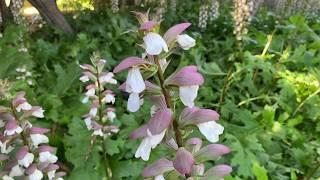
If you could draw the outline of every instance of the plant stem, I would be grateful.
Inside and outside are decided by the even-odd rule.
[[[311,180],[311,179],[315,174],[320,167],[320,162],[318,162],[315,166],[315,168],[311,170],[311,172],[306,179],[307,180]]]
[[[163,72],[160,65],[159,60],[159,58],[155,56],[154,60],[158,68],[157,74],[160,82],[160,86],[166,102],[167,108],[172,109],[171,104],[171,98],[167,90],[164,85],[164,77]],[[181,147],[183,146],[183,142],[182,135],[179,129],[178,124],[174,116],[173,117],[172,122],[173,128],[175,133],[176,141],[179,147]]]
[[[102,124],[103,116],[103,112],[102,105],[103,107],[102,98],[102,93],[103,89],[101,85],[99,77],[100,77],[99,71],[97,65],[96,68],[97,73],[96,73],[98,89],[98,96],[99,106],[98,110],[99,120]],[[104,138],[102,138],[102,143],[103,155],[103,159],[104,163],[105,171],[107,178],[107,179],[111,179],[112,174],[111,171],[109,163],[107,156],[106,149],[104,141]]]

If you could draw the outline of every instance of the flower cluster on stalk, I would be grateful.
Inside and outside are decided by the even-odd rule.
[[[32,84],[33,86],[32,73],[32,72],[28,70],[25,66],[21,67],[16,68],[16,71],[18,75],[16,77],[17,80],[23,80],[27,82],[27,84],[31,86]]]
[[[117,13],[119,10],[119,0],[111,0],[111,9],[113,13]]]
[[[243,40],[243,36],[247,34],[248,32],[247,26],[249,25],[252,17],[251,14],[252,13],[253,1],[249,0],[234,0],[234,11],[232,12],[234,23],[234,33],[238,41],[242,41]]]
[[[108,125],[113,122],[116,117],[115,110],[112,106],[115,102],[115,93],[111,90],[106,87],[107,84],[117,84],[117,81],[113,78],[114,74],[111,72],[105,72],[104,69],[106,62],[106,60],[98,58],[96,55],[91,59],[92,65],[88,64],[83,64],[79,66],[83,71],[80,81],[87,83],[86,88],[85,96],[82,101],[82,103],[86,103],[90,102],[90,109],[88,114],[84,115],[84,121],[88,130],[92,131],[92,136],[99,136],[104,137],[113,133],[117,133],[119,131],[118,127],[113,125]]]
[[[10,9],[12,13],[14,20],[17,24],[22,24],[25,20],[26,19],[22,16],[21,11],[24,4],[24,0],[11,0],[10,3],[11,3],[10,5]]]
[[[198,27],[199,27],[201,31],[205,31],[206,27],[207,29],[208,18],[209,20],[208,8],[209,8],[207,4],[205,2],[203,5],[202,3],[199,10],[199,14]]]
[[[220,4],[218,0],[211,0],[211,4],[209,14],[209,20],[212,21],[218,18],[220,14],[219,10],[220,6]]]
[[[57,156],[54,153],[56,149],[48,145],[49,139],[46,135],[50,130],[48,129],[34,126],[29,120],[32,118],[44,118],[44,110],[39,106],[32,106],[27,100],[24,92],[19,92],[16,96],[10,103],[9,107],[4,106],[0,106],[0,150],[1,148],[0,158],[4,163],[0,175],[4,180],[12,180],[15,178],[27,178],[31,180],[42,180],[45,176],[50,180],[62,180],[62,177],[66,174],[63,172],[57,172],[60,166],[56,164],[58,160]]]
[[[131,112],[136,112],[143,105],[144,99],[148,99],[153,105],[150,110],[151,117],[148,122],[132,132],[131,139],[142,139],[140,144],[136,150],[135,157],[148,162],[152,150],[162,143],[167,145],[173,153],[156,161],[145,168],[142,174],[145,178],[154,178],[157,180],[162,180],[173,175],[185,178],[200,177],[204,179],[220,179],[229,174],[232,170],[230,166],[226,165],[218,165],[211,168],[206,171],[204,165],[204,161],[213,161],[230,152],[229,148],[221,144],[210,144],[202,147],[202,139],[194,137],[187,138],[191,128],[192,130],[199,129],[200,132],[209,142],[214,143],[218,142],[219,136],[224,132],[224,127],[216,122],[219,118],[219,114],[215,111],[210,109],[204,109],[196,106],[195,101],[197,97],[199,87],[204,83],[204,78],[197,70],[196,66],[188,66],[180,68],[173,73],[165,76],[165,72],[170,62],[170,55],[181,50],[188,50],[196,45],[195,40],[184,32],[191,24],[186,22],[174,26],[167,30],[164,35],[159,34],[160,23],[154,20],[149,20],[148,13],[144,13],[134,12],[140,24],[139,32],[143,35],[143,48],[145,52],[139,57],[137,56],[125,58],[115,67],[113,72],[117,73],[128,70],[127,80],[118,88],[130,94],[128,100],[127,109]],[[178,109],[180,102],[185,108]]]

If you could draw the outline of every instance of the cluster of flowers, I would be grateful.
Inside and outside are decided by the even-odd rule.
[[[220,14],[219,11],[219,9],[220,5],[218,0],[211,0],[211,5],[209,13],[209,20],[212,21],[218,18]]]
[[[20,24],[24,22],[25,20],[25,19],[21,14],[21,10],[24,4],[24,0],[11,0],[10,4],[11,2],[12,4],[10,5],[10,9],[12,13],[14,20],[17,24]]]
[[[251,0],[234,0],[234,10],[232,13],[234,21],[234,33],[238,41],[242,41],[243,40],[243,36],[248,33],[248,31],[247,27],[251,20],[251,15],[252,9],[251,11],[250,5],[252,6],[253,4],[248,2],[251,2]]]
[[[49,129],[37,127],[33,126],[28,119],[32,117],[39,118],[44,118],[43,109],[38,106],[31,106],[25,97],[25,93],[20,91],[12,101],[10,107],[0,106],[0,150],[1,148],[0,160],[4,162],[4,166],[0,173],[0,177],[5,180],[12,180],[16,177],[26,177],[31,180],[39,180],[44,178],[45,174],[49,180],[62,180],[62,177],[66,174],[63,172],[55,172],[60,168],[56,163],[58,159],[54,154],[55,148],[47,145],[49,140],[45,133],[49,132]]]
[[[111,0],[111,9],[113,13],[117,13],[119,10],[119,0]]]
[[[176,12],[177,8],[177,0],[171,0],[170,3],[170,8],[172,12]]]
[[[11,86],[8,80],[6,79],[2,80],[4,79],[0,79],[0,100],[3,100],[9,98],[8,95],[9,97],[9,93],[8,93],[10,89],[10,85]]]
[[[91,106],[88,114],[84,115],[84,120],[88,130],[93,131],[92,136],[99,136],[103,137],[112,133],[117,133],[119,130],[117,126],[111,126],[104,125],[108,120],[112,122],[116,118],[115,109],[111,107],[106,107],[105,104],[115,104],[115,93],[111,90],[105,88],[106,84],[117,84],[117,81],[113,78],[114,74],[111,72],[104,72],[104,68],[107,61],[96,56],[91,59],[93,65],[87,64],[80,65],[80,67],[83,71],[83,75],[80,77],[80,81],[85,82],[90,82],[86,87],[86,91],[84,99],[83,98],[82,103],[87,103],[90,101]]]
[[[164,20],[163,19],[163,17],[166,12],[166,6],[167,8],[166,0],[159,0],[159,4],[156,11],[156,15],[155,19],[158,21]]]
[[[16,68],[16,71],[18,74],[16,77],[17,80],[26,80],[27,84],[31,86],[32,84],[33,86],[32,76],[32,72],[28,71],[25,66],[21,67]]]
[[[209,16],[208,12],[208,8],[209,8],[207,4],[203,3],[205,4],[201,4],[199,12],[199,14],[198,27],[199,27],[201,31],[205,31],[206,30]]]
[[[189,133],[186,127],[197,127],[207,140],[213,143],[219,141],[219,135],[223,133],[224,127],[215,122],[220,118],[218,114],[215,110],[197,108],[194,102],[197,96],[199,86],[204,83],[204,78],[197,70],[197,66],[187,66],[178,70],[167,77],[163,76],[170,62],[167,60],[171,54],[180,49],[187,50],[195,46],[195,40],[187,34],[181,34],[192,24],[188,23],[178,24],[172,27],[162,36],[158,32],[160,23],[153,20],[149,20],[148,13],[135,13],[141,25],[139,29],[143,37],[143,47],[145,51],[141,57],[129,57],[120,62],[120,64],[114,68],[114,74],[128,69],[127,79],[119,88],[130,94],[128,100],[127,109],[131,112],[137,112],[143,103],[143,98],[148,98],[153,105],[151,108],[151,116],[150,120],[139,128],[132,132],[131,137],[134,139],[143,138],[134,156],[148,162],[150,156],[151,150],[155,148],[162,142],[170,148],[174,154],[174,158],[170,160],[164,157],[145,168],[142,174],[146,178],[154,178],[158,180],[163,180],[165,176],[169,176],[174,173],[178,176],[186,178],[195,177],[202,177],[205,179],[209,179],[213,177],[220,179],[231,172],[231,167],[227,165],[218,165],[210,169],[205,172],[204,163],[205,161],[218,159],[223,154],[229,153],[229,148],[221,144],[212,144],[202,147],[202,140],[199,138],[190,138],[184,142],[183,137]],[[184,106],[179,116],[175,114],[180,111],[176,109],[176,105],[181,101]]]

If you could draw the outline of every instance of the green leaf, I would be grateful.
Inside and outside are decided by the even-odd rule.
[[[261,166],[256,162],[253,165],[252,170],[257,180],[268,180],[267,172],[265,168]]]

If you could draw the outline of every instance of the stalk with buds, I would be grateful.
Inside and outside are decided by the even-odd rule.
[[[169,59],[171,54],[180,50],[188,50],[194,46],[196,42],[193,38],[188,35],[182,33],[192,24],[188,23],[178,24],[170,28],[163,36],[159,34],[160,23],[149,19],[148,13],[144,13],[134,12],[141,24],[139,30],[142,35],[144,54],[140,57],[136,56],[127,58],[123,60],[115,67],[113,72],[117,73],[128,70],[127,79],[119,88],[129,94],[127,109],[131,112],[136,112],[143,104],[143,99],[147,99],[152,103],[150,120],[131,134],[131,139],[142,139],[140,144],[134,156],[148,162],[152,150],[156,148],[160,143],[166,144],[173,154],[161,158],[145,168],[142,174],[145,178],[165,179],[165,177],[174,175],[182,178],[201,177],[204,179],[220,179],[227,175],[231,172],[231,167],[227,165],[218,165],[213,167],[206,171],[203,162],[216,160],[224,154],[229,153],[229,148],[221,144],[210,144],[202,147],[202,139],[196,137],[188,138],[190,130],[199,129],[200,133],[210,142],[215,143],[219,141],[219,136],[223,133],[224,127],[216,122],[219,118],[219,114],[213,110],[200,108],[195,106],[195,102],[199,88],[204,82],[204,78],[197,70],[196,66],[189,66],[183,67],[168,75],[166,71],[170,63]],[[184,108],[178,108],[182,104]]]
[[[109,84],[117,84],[117,81],[113,78],[114,74],[111,72],[105,72],[104,69],[107,60],[101,59],[96,55],[94,55],[91,60],[92,64],[93,65],[87,64],[80,65],[80,67],[83,71],[80,81],[87,83],[85,97],[81,102],[86,103],[90,102],[90,109],[88,114],[84,115],[84,120],[88,130],[92,132],[92,139],[85,159],[88,159],[91,152],[94,144],[98,141],[101,146],[103,150],[103,156],[105,165],[106,175],[110,179],[112,175],[107,157],[104,143],[107,137],[119,131],[118,127],[112,124],[116,117],[115,110],[112,106],[115,102],[115,93],[111,90],[106,87]]]
[[[44,110],[39,106],[34,106],[30,105],[26,98],[24,92],[19,92],[11,102],[9,107],[0,106],[0,147],[1,151],[0,158],[3,166],[0,175],[4,180],[12,180],[16,178],[27,178],[31,180],[40,180],[46,176],[49,180],[62,180],[62,176],[66,174],[63,172],[57,172],[60,166],[57,164],[58,158],[54,153],[56,149],[48,145],[49,139],[46,135],[49,131],[49,129],[34,126],[29,119],[38,118],[44,118]]]

